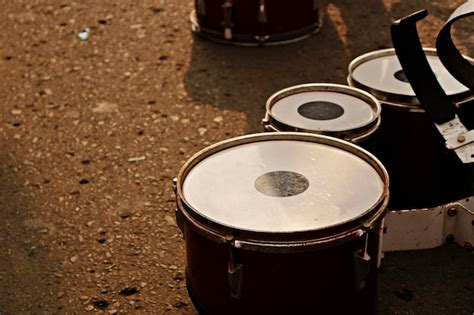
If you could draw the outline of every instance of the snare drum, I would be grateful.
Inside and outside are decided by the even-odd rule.
[[[266,104],[266,114],[262,122],[266,131],[298,131],[328,135],[360,144],[375,132],[380,124],[380,114],[381,108],[377,99],[368,93],[359,89],[342,85],[326,84],[307,84],[290,87],[276,93],[269,98]]]
[[[382,123],[375,137],[375,155],[380,158],[390,174],[391,184],[391,209],[404,209],[433,207],[468,196],[469,192],[465,168],[454,153],[445,148],[444,141],[432,121],[421,106],[404,74],[394,49],[385,49],[365,54],[350,62],[348,79],[349,85],[363,89],[369,92],[382,102]],[[471,95],[471,91],[451,76],[441,63],[434,49],[424,49],[427,58],[438,80],[448,96],[455,102],[465,99]]]
[[[388,176],[382,165],[371,154],[348,142],[325,136],[303,133],[282,132],[257,134],[235,138],[211,146],[192,157],[181,170],[176,182],[177,204],[177,222],[184,234],[187,260],[187,284],[190,295],[198,310],[204,314],[260,314],[373,313],[375,305],[377,269],[380,256],[380,230],[388,199]]]
[[[195,0],[195,9],[191,14],[190,18],[194,32],[207,38],[222,42],[249,45],[257,45],[289,42],[302,39],[319,30],[322,21],[317,0],[300,0],[290,3],[286,1],[250,0],[246,1],[224,0]]]

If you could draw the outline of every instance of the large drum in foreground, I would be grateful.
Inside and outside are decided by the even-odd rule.
[[[187,284],[191,298],[202,314],[372,314],[375,306],[377,269],[380,256],[380,232],[388,198],[388,177],[382,165],[369,153],[347,142],[330,137],[301,133],[283,133],[258,134],[236,138],[216,144],[200,152],[190,159],[181,170],[177,182],[177,221],[184,234],[186,245],[187,269]]]
[[[405,76],[394,49],[385,49],[365,54],[353,60],[349,66],[349,74],[348,81],[350,85],[366,90],[382,102],[382,123],[375,137],[375,154],[382,162],[390,174],[391,201],[390,208],[395,209],[405,209],[434,207],[469,196],[469,179],[462,163],[453,152],[445,148],[444,141],[432,121],[421,106]],[[440,61],[434,49],[425,49],[426,56],[438,80],[448,96],[455,102],[465,99],[472,93],[449,74]]]
[[[190,17],[193,31],[207,38],[227,43],[255,45],[278,43],[283,43],[302,39],[319,30],[321,23],[321,18],[317,0],[298,0],[291,3],[283,0],[248,0],[244,1],[226,0],[195,0],[195,8]]]
[[[299,131],[327,135],[360,144],[366,142],[376,131],[380,123],[380,105],[377,99],[363,90],[343,85],[323,83],[307,84],[289,87],[276,93],[269,98],[266,104],[266,114],[262,122],[266,131]]]

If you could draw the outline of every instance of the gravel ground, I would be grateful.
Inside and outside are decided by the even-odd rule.
[[[187,295],[184,280],[184,243],[174,221],[174,198],[171,181],[181,166],[194,152],[220,140],[260,130],[266,98],[280,89],[297,84],[313,82],[345,83],[348,63],[362,53],[391,46],[388,28],[391,21],[421,8],[427,8],[431,15],[418,25],[424,45],[433,46],[436,34],[453,9],[463,1],[400,0],[332,1],[320,2],[326,17],[320,33],[304,41],[287,46],[250,48],[225,46],[193,37],[187,20],[194,3],[188,0],[130,1],[1,0],[0,18],[0,212],[2,219],[0,227],[0,314],[77,314],[88,313],[197,314]],[[451,244],[434,250],[386,254],[380,281],[380,314],[471,314],[474,310],[474,262],[472,254]],[[455,33],[460,50],[474,56],[473,20],[460,23]],[[82,42],[76,35],[86,24],[90,29],[90,39]]]

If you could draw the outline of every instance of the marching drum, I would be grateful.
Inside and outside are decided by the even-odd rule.
[[[390,174],[391,200],[390,207],[394,209],[404,209],[433,207],[469,196],[469,189],[468,178],[462,164],[457,158],[453,152],[445,148],[444,141],[434,124],[422,108],[402,70],[394,49],[385,49],[365,54],[350,62],[348,79],[349,85],[366,90],[382,102],[382,123],[375,137],[375,154],[382,162]],[[442,87],[454,103],[466,99],[471,93],[468,88],[459,83],[445,68],[440,61],[434,49],[424,49],[429,63]]]
[[[377,129],[380,123],[380,105],[377,99],[368,93],[359,89],[342,85],[326,84],[307,84],[290,87],[276,93],[269,98],[266,104],[266,114],[262,122],[266,131],[298,131],[328,135],[360,144],[369,138]]]
[[[198,310],[203,314],[261,314],[374,313],[377,271],[380,257],[380,235],[382,222],[388,200],[388,176],[382,165],[371,154],[348,142],[325,136],[303,133],[282,132],[257,134],[230,139],[211,146],[198,153],[183,166],[176,181],[177,206],[177,222],[184,234],[187,260],[186,275],[189,294]]]
[[[228,43],[255,45],[290,42],[304,38],[319,30],[321,23],[321,16],[317,0],[300,0],[290,3],[282,0],[276,1],[254,0],[243,1],[223,0],[195,0],[195,9],[191,14],[190,18],[192,25],[192,30],[196,33],[210,39]]]

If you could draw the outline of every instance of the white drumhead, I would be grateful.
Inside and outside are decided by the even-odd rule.
[[[279,100],[272,106],[270,115],[278,121],[287,125],[302,129],[314,131],[343,131],[356,129],[367,125],[376,119],[378,114],[374,112],[373,107],[364,100],[352,95],[337,91],[307,91],[287,96]]]
[[[370,164],[356,155],[332,146],[305,141],[291,140],[268,140],[238,145],[218,152],[202,160],[190,170],[184,179],[182,186],[184,200],[199,214],[219,224],[243,230],[263,232],[290,232],[316,230],[350,221],[368,212],[380,199],[385,191],[382,178]]]
[[[394,49],[382,50],[379,57],[374,51],[374,58],[366,60],[353,69],[352,68],[351,76],[354,80],[365,86],[378,91],[406,96],[415,96],[414,91],[404,76],[401,66]],[[451,96],[467,92],[469,89],[456,80],[446,69],[441,62],[439,58],[434,52],[426,54],[428,61],[440,84],[447,95]],[[392,53],[386,53],[387,51]]]

